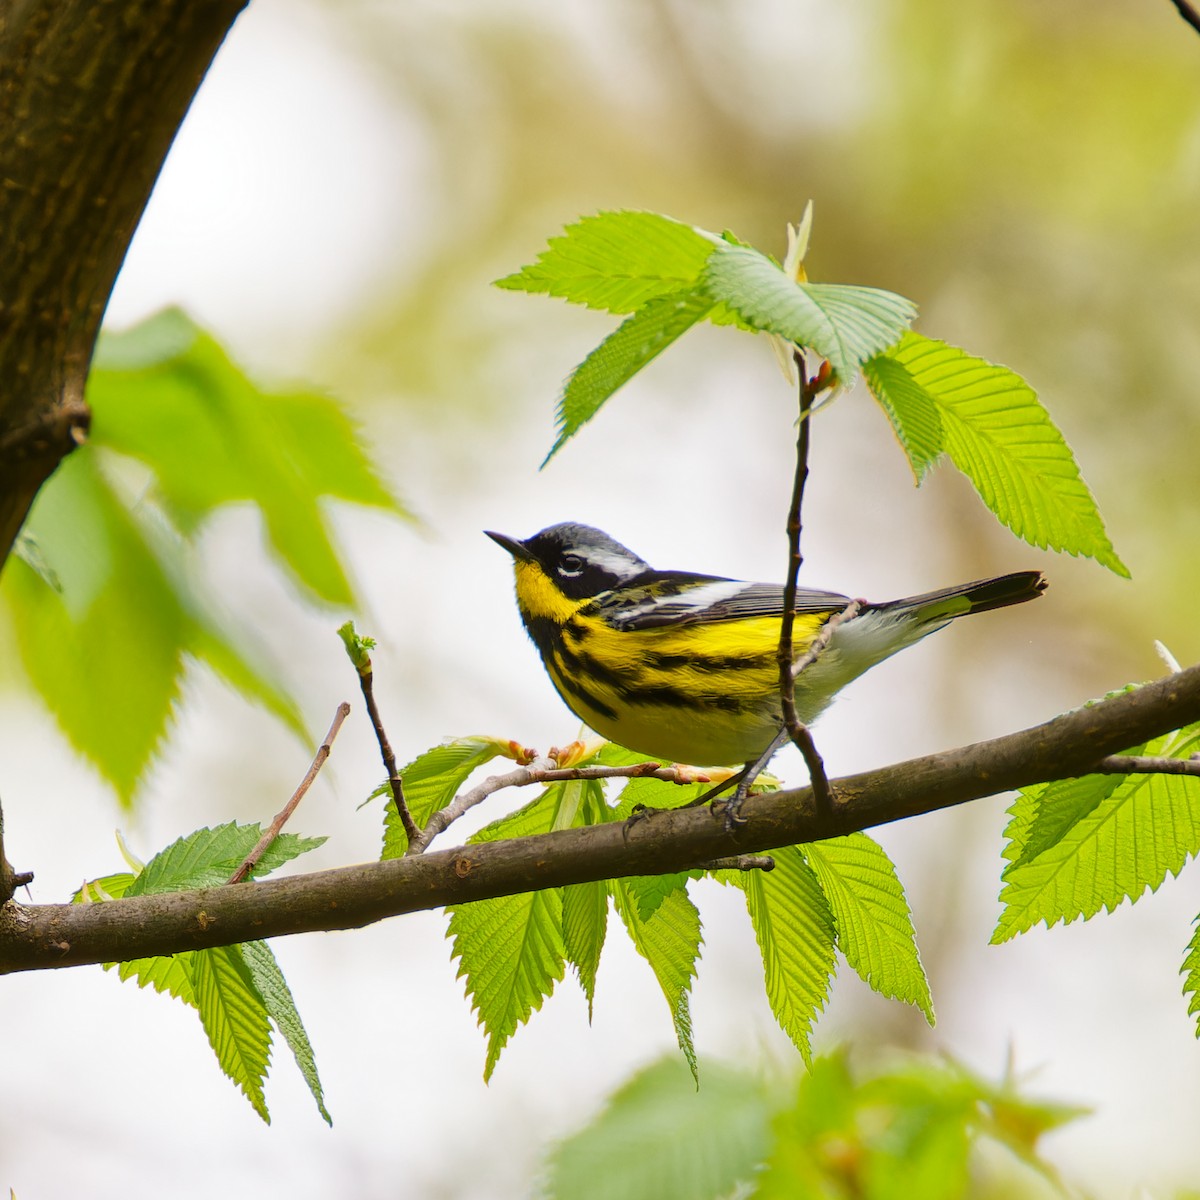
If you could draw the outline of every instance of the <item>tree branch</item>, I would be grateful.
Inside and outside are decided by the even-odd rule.
[[[456,903],[614,877],[677,872],[710,861],[848,833],[1032,784],[1087,774],[1104,758],[1200,719],[1200,665],[1137,689],[1067,713],[1032,729],[837,780],[831,812],[818,811],[811,788],[753,795],[744,802],[748,825],[731,830],[707,808],[667,810],[632,824],[616,823],[452,849],[383,862],[239,885],[86,904],[23,906],[11,900],[0,909],[0,973],[61,967],[171,953],[293,933],[361,927],[386,917]]]
[[[177,130],[217,50],[246,0],[0,0],[0,377],[0,566],[5,560],[38,489],[65,454],[86,437],[90,416],[84,401],[84,385],[103,311],[134,231]]]

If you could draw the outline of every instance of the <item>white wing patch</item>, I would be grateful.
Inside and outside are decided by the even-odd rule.
[[[688,588],[674,595],[644,595],[607,613],[609,621],[617,628],[633,624],[645,625],[648,618],[653,618],[653,624],[685,623],[719,603],[734,599],[751,585],[739,580],[716,580]]]

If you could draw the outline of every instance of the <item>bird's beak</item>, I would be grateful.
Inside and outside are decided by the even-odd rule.
[[[507,551],[518,561],[533,561],[533,556],[521,541],[504,534],[492,531],[484,531],[486,535]]]

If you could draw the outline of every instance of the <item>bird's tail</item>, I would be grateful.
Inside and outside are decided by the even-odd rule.
[[[1037,598],[1047,588],[1047,581],[1040,571],[1022,571],[877,605],[870,606],[877,610],[913,618],[920,624],[933,623],[942,624],[959,616],[987,611],[1021,603]]]

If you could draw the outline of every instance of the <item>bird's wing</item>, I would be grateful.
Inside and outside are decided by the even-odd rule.
[[[596,599],[597,613],[613,626],[622,630],[634,630],[674,625],[709,623],[747,618],[782,615],[784,590],[780,585],[739,581],[725,578],[676,572],[650,572]],[[799,589],[794,610],[799,614],[842,611],[849,602],[849,598],[835,593]]]

